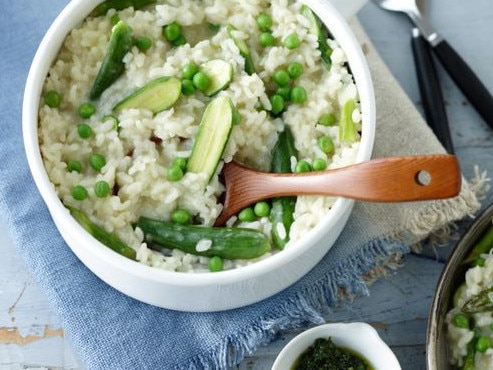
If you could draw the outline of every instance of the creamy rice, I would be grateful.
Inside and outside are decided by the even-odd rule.
[[[491,311],[482,312],[480,313],[468,314],[470,323],[468,328],[459,327],[454,324],[454,316],[461,313],[461,307],[471,298],[475,296],[483,290],[493,286],[493,255],[491,254],[481,256],[484,258],[484,266],[476,266],[468,269],[465,276],[465,282],[458,297],[456,306],[447,313],[445,321],[447,326],[447,338],[449,343],[451,364],[461,367],[464,363],[464,358],[467,354],[468,350],[468,346],[474,338],[480,335],[488,337],[493,345],[493,316]],[[489,347],[484,353],[476,352],[474,356],[474,369],[479,370],[487,370],[493,368],[493,348]]]
[[[113,122],[103,120],[117,102],[152,79],[163,76],[177,76],[185,65],[192,62],[198,65],[212,59],[223,59],[233,66],[234,76],[229,86],[218,94],[228,95],[243,118],[241,123],[235,126],[222,157],[224,163],[235,159],[259,170],[269,170],[270,152],[284,124],[292,129],[300,160],[326,159],[329,168],[337,168],[353,163],[360,143],[341,144],[337,126],[328,127],[316,124],[320,114],[334,113],[338,118],[341,108],[348,99],[356,100],[356,108],[352,116],[357,125],[361,126],[358,91],[348,68],[345,52],[334,39],[327,40],[333,50],[330,71],[321,62],[317,37],[308,31],[309,23],[299,10],[301,3],[284,0],[231,1],[227,0],[161,0],[156,4],[137,11],[129,8],[120,11],[110,10],[106,16],[87,19],[69,34],[45,82],[44,91],[56,90],[62,94],[62,103],[58,108],[40,107],[39,134],[41,151],[47,173],[63,203],[81,209],[93,221],[109,232],[113,232],[137,252],[137,259],[144,264],[174,271],[207,271],[207,258],[193,256],[174,249],[167,255],[148,249],[140,229],[130,226],[141,216],[169,220],[172,212],[178,208],[186,209],[204,225],[211,226],[222,210],[218,198],[224,189],[216,172],[209,184],[204,174],[186,173],[181,181],[167,181],[166,171],[174,157],[188,157],[204,108],[211,99],[199,93],[186,97],[182,96],[172,108],[154,115],[149,110],[127,109],[118,114],[119,130],[115,130]],[[131,27],[135,36],[146,35],[153,39],[153,46],[144,53],[134,46],[124,59],[126,72],[95,101],[97,112],[84,122],[91,126],[94,134],[89,140],[81,140],[75,126],[83,121],[76,112],[80,104],[88,101],[88,95],[105,53],[112,26],[109,18],[115,13]],[[297,82],[309,92],[306,104],[290,104],[282,115],[276,118],[267,112],[271,107],[267,93],[268,85],[275,70],[295,61],[301,63],[305,71]],[[301,196],[297,200],[288,248],[316,225],[332,206],[334,198]],[[293,32],[297,33],[301,41],[300,48],[290,50],[280,45],[264,48],[257,43],[260,33],[255,18],[262,12],[270,13],[273,20],[272,33],[278,40]],[[203,31],[208,23],[224,25],[230,23],[238,30],[237,36],[248,40],[257,73],[249,76],[244,70],[244,59],[224,26],[203,40]],[[181,24],[188,43],[180,47],[174,47],[162,37],[162,27],[173,22]],[[270,236],[271,225],[267,217],[245,224],[231,219],[234,225],[258,229]],[[88,169],[87,159],[93,153],[102,153],[108,162],[99,173]],[[335,154],[328,156],[317,146],[317,139],[322,135],[331,136],[335,145]],[[115,190],[111,196],[100,198],[93,195],[94,183],[105,180]],[[83,185],[89,192],[89,198],[77,202],[70,193],[75,185]],[[72,159],[79,159],[87,169],[80,173],[67,171],[67,162]],[[253,261],[225,261],[225,269],[241,266]],[[207,248],[206,241],[200,248]]]

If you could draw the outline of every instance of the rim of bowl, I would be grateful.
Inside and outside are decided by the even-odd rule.
[[[400,365],[395,355],[390,348],[382,339],[374,328],[369,324],[362,322],[352,322],[348,323],[330,323],[316,326],[299,334],[286,344],[278,355],[272,367],[272,370],[283,370],[291,367],[301,354],[313,344],[316,339],[331,337],[336,345],[352,350],[364,358],[377,370],[400,370]]]
[[[56,223],[58,217],[66,217],[66,226],[83,241],[92,254],[106,263],[141,277],[157,281],[174,282],[183,286],[191,285],[196,286],[214,284],[219,285],[247,279],[279,267],[305,253],[308,247],[316,241],[320,232],[332,227],[337,221],[338,216],[354,204],[353,200],[338,197],[333,206],[314,228],[309,231],[304,239],[296,242],[296,248],[289,248],[259,261],[239,268],[212,273],[187,274],[159,269],[125,258],[105,246],[90,235],[71,216],[58,197],[45,170],[40,152],[38,138],[38,112],[42,88],[50,67],[58,54],[60,48],[70,30],[82,22],[89,13],[101,0],[73,0],[64,8],[51,25],[42,40],[31,64],[25,87],[22,110],[22,124],[24,144],[30,170],[39,191]],[[358,91],[361,107],[363,126],[361,140],[356,159],[357,163],[369,159],[372,153],[375,134],[376,109],[373,86],[370,71],[365,57],[356,38],[346,21],[333,5],[328,2],[320,0],[305,0],[304,2],[316,13],[345,51]]]
[[[455,290],[464,280],[464,275],[468,268],[460,265],[461,263],[480,238],[486,229],[492,224],[493,212],[493,203],[482,211],[478,216],[475,221],[471,224],[452,250],[438,280],[435,291],[435,295],[430,310],[427,331],[427,341],[426,345],[427,359],[427,369],[448,369],[452,366],[446,361],[448,349],[447,342],[445,335],[445,315],[449,311],[452,297]]]

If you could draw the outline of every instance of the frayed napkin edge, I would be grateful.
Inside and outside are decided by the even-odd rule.
[[[205,353],[196,356],[175,368],[180,369],[211,369],[232,367],[244,360],[245,356],[253,353],[261,346],[268,344],[278,337],[281,332],[290,329],[325,324],[324,314],[330,313],[331,308],[346,302],[350,302],[359,297],[369,295],[369,286],[375,281],[388,275],[390,271],[398,269],[402,264],[402,257],[412,251],[419,253],[424,240],[440,236],[441,240],[450,240],[454,222],[468,216],[472,217],[481,207],[481,199],[490,188],[488,175],[475,167],[475,177],[469,182],[464,180],[459,196],[449,199],[431,202],[419,212],[407,213],[407,232],[375,239],[364,245],[359,253],[340,263],[337,267],[315,283],[291,296],[268,317],[259,321],[236,334],[226,338],[217,346]],[[350,273],[349,265],[357,267]]]
[[[344,261],[336,268],[307,288],[292,295],[268,317],[246,328],[235,335],[227,337],[217,346],[204,353],[191,358],[187,362],[177,366],[176,369],[205,369],[228,368],[236,365],[242,361],[246,355],[255,352],[260,346],[268,344],[278,336],[284,330],[313,325],[323,324],[325,320],[323,316],[325,312],[330,312],[330,308],[345,301],[349,302],[357,297],[369,295],[368,284],[369,277],[383,276],[390,269],[397,264],[403,254],[408,253],[411,249],[398,241],[387,238],[378,238],[365,245],[359,253]],[[349,272],[347,266],[358,267]]]

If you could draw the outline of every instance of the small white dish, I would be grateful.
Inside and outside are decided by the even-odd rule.
[[[401,370],[400,365],[395,355],[387,345],[380,337],[375,329],[366,323],[358,322],[352,323],[336,323],[326,324],[315,327],[303,332],[294,338],[285,346],[276,359],[271,370],[283,370],[290,369],[301,354],[312,345],[317,338],[327,338],[331,337],[335,345],[344,348],[349,349],[359,355],[370,363],[374,370]]]

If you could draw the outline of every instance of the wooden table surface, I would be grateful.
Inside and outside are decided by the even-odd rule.
[[[400,268],[373,284],[368,297],[362,297],[351,303],[333,310],[327,317],[327,321],[363,321],[372,324],[397,355],[403,369],[414,370],[425,369],[425,349],[428,312],[434,294],[435,286],[452,243],[446,247],[418,255],[411,254],[405,257]],[[59,322],[8,238],[7,231],[0,219],[0,323],[0,369],[81,369],[72,349],[65,339]],[[425,13],[431,22],[478,74],[489,90],[493,92],[493,21],[493,7],[490,0],[477,0],[473,2],[465,2],[461,0],[434,0],[424,3]],[[466,179],[473,179],[475,164],[482,171],[493,174],[493,129],[487,127],[442,69],[438,66],[439,75],[442,83],[454,144]],[[372,3],[367,3],[358,14],[359,19],[390,69],[420,111],[421,105],[410,45],[411,25],[404,15],[382,11]],[[269,369],[279,351],[299,331],[291,331],[283,334],[279,339],[249,355],[240,365],[238,369]],[[493,202],[493,195],[489,191],[483,201],[483,207]],[[471,220],[465,220],[459,223],[458,233],[462,232]],[[51,9],[53,16],[58,9]]]

